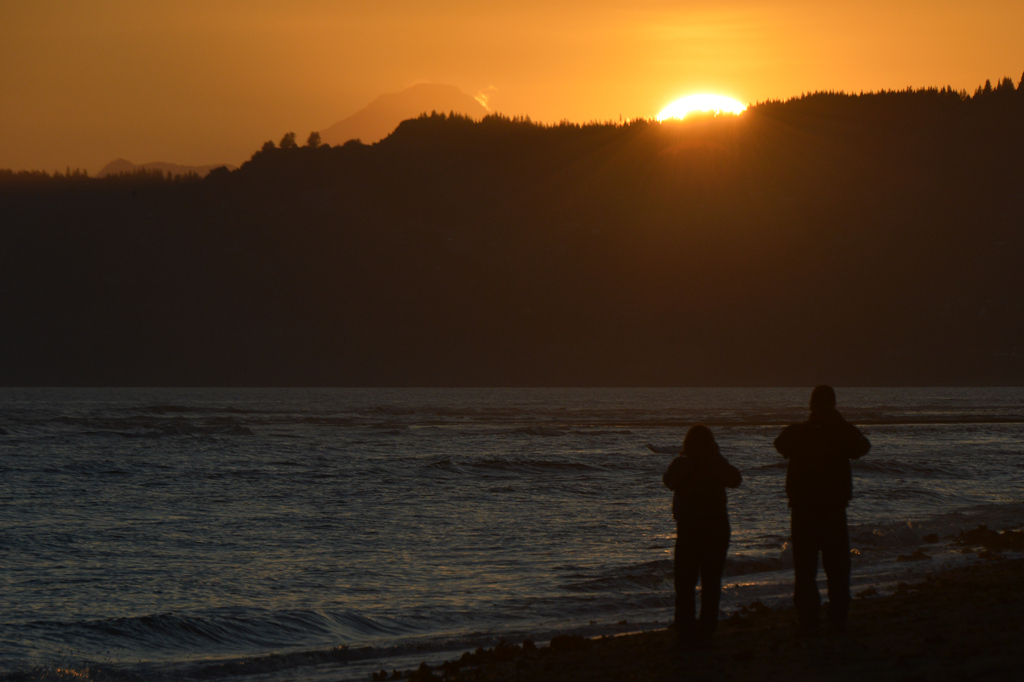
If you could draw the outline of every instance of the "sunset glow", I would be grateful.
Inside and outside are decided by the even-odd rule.
[[[722,95],[706,94],[696,94],[679,99],[664,108],[657,116],[657,121],[663,121],[667,119],[684,119],[689,113],[698,112],[740,114],[745,110],[746,106],[734,99]]]
[[[779,3],[738,1],[672,3],[664,0],[586,3],[570,0],[501,3],[494,0],[378,3],[350,0],[223,0],[219,2],[154,2],[35,0],[0,3],[0,168],[54,171],[80,167],[95,175],[112,161],[241,165],[263,144],[294,130],[299,141],[355,115],[377,99],[425,83],[455,87],[491,112],[546,123],[649,119],[680,96],[715,92],[748,103],[782,100],[817,91],[858,92],[944,86],[972,91],[988,79],[1021,78],[1020,27],[1024,19],[1021,0],[979,0],[966,9],[959,3],[839,2],[822,6],[802,0]],[[428,104],[425,110],[451,111],[443,104]]]

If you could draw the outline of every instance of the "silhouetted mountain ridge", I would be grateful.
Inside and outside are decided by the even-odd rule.
[[[199,166],[193,166],[164,162],[152,162],[141,164],[136,164],[128,160],[119,158],[107,164],[98,172],[96,177],[101,178],[111,175],[128,174],[143,172],[157,172],[165,175],[176,176],[195,175],[199,177],[203,177],[216,168],[225,167],[231,170],[235,170],[235,166],[227,164],[215,164]]]
[[[390,134],[402,121],[426,113],[437,112],[461,114],[478,120],[489,113],[480,102],[453,86],[440,84],[417,84],[400,92],[380,96],[364,108],[349,117],[337,122],[320,132],[324,144],[337,145],[356,138],[367,144],[376,142]]]
[[[970,95],[944,89],[856,95],[825,93],[756,105],[739,117],[708,117],[682,122],[541,126],[519,118],[430,115],[408,120],[377,144],[262,149],[236,171],[216,170],[200,181],[123,176],[104,179],[0,173],[0,207],[5,215],[0,274],[7,323],[0,341],[0,380],[10,384],[345,385],[809,385],[825,381],[845,385],[1021,384],[1024,379],[1024,233],[1020,229],[1024,206],[1024,90],[996,87]]]

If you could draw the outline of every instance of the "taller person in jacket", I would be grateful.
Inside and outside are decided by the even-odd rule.
[[[810,403],[810,418],[806,421],[786,427],[774,442],[775,449],[789,460],[786,479],[786,491],[791,511],[791,533],[795,579],[794,600],[802,634],[814,634],[818,628],[820,597],[816,581],[818,558],[820,552],[827,579],[829,603],[827,622],[830,631],[839,632],[845,630],[850,598],[850,559],[846,507],[852,496],[852,479],[850,461],[868,453],[870,442],[857,428],[847,422],[836,409],[836,397],[833,387],[820,385],[813,390]]]
[[[741,473],[723,458],[711,431],[705,425],[694,425],[686,434],[681,452],[670,464],[663,476],[663,483],[673,491],[673,513],[677,526],[674,566],[676,596],[675,611],[675,626],[681,638],[710,637],[717,625],[722,578],[730,536],[725,487],[738,487],[741,482]],[[695,619],[695,589],[699,579],[701,586],[700,620]]]

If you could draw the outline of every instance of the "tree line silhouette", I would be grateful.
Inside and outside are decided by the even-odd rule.
[[[173,179],[149,172],[95,179],[72,171],[62,174],[0,172],[0,300],[4,301],[0,380],[9,385],[793,385],[829,381],[848,384],[1019,384],[1024,377],[1024,284],[1019,276],[1024,208],[1024,88],[1004,79],[969,93],[945,88],[859,94],[819,93],[754,105],[740,116],[705,116],[681,121],[544,125],[496,115],[480,120],[436,113],[405,121],[379,144],[322,145],[315,133],[300,147],[293,132],[265,145],[237,170]]]

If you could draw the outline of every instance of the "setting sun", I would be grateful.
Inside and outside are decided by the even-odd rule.
[[[738,114],[745,110],[746,106],[734,99],[722,95],[704,94],[697,94],[681,98],[664,108],[657,116],[658,122],[673,118],[682,119],[692,112],[706,112]]]

